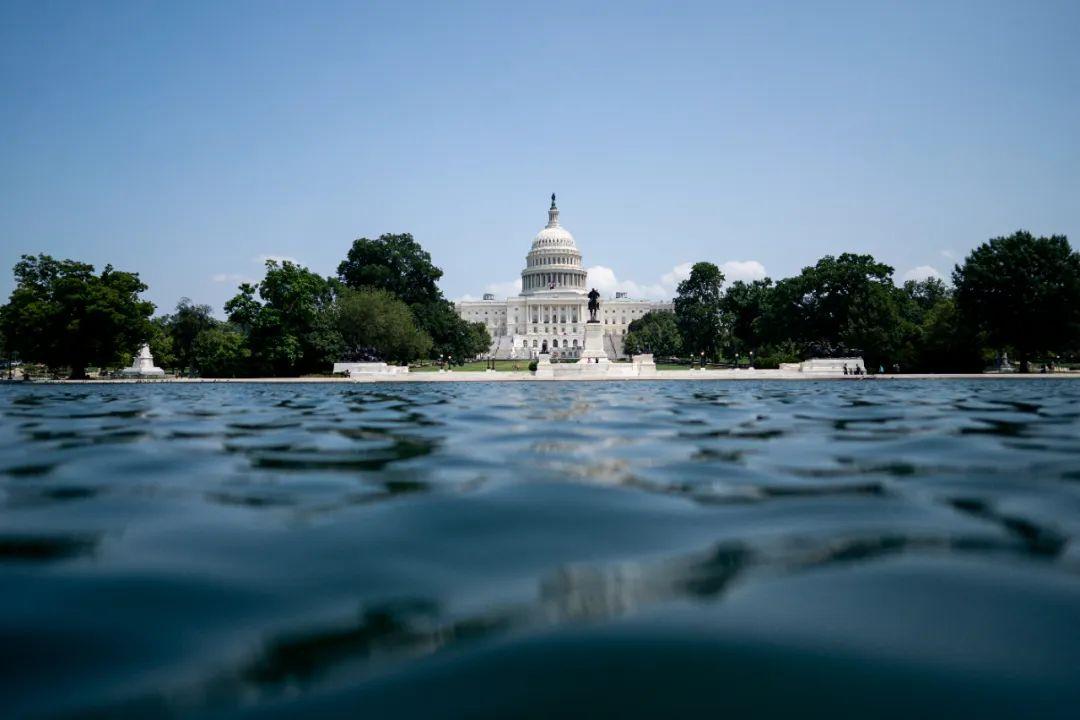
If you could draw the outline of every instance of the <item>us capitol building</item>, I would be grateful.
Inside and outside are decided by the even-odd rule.
[[[584,346],[585,324],[588,318],[587,273],[583,267],[582,256],[571,233],[559,224],[559,213],[553,193],[547,224],[534,238],[521,275],[522,290],[517,297],[497,301],[493,294],[485,294],[480,301],[458,301],[455,305],[460,316],[470,322],[481,322],[486,326],[493,340],[490,352],[497,358],[535,358],[541,353],[550,353],[553,358],[578,358]],[[625,293],[617,293],[615,298],[602,300],[598,319],[604,326],[604,349],[610,359],[624,357],[623,340],[630,322],[653,310],[672,310],[672,303],[630,299]]]

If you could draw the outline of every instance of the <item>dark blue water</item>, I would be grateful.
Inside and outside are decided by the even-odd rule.
[[[0,712],[2,716],[558,717],[797,716],[870,717],[1076,717],[1080,691],[1080,381],[1022,381],[331,385],[153,385],[1,387],[0,402]]]

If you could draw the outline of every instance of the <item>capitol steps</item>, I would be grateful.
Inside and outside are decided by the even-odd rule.
[[[512,355],[513,343],[513,337],[509,335],[503,335],[495,338],[492,347],[491,353],[495,359],[510,359]]]
[[[616,359],[624,357],[624,346],[622,336],[609,334],[605,335],[605,349],[610,359]]]

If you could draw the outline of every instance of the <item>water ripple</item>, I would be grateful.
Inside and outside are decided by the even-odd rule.
[[[849,659],[862,672],[897,678],[894,660],[920,672],[886,693],[919,701],[951,687],[975,704],[993,689],[1002,715],[1018,697],[1053,698],[1044,708],[1079,699],[1058,668],[1080,666],[1080,411],[1080,382],[694,383],[453,384],[393,386],[248,384],[2,387],[0,393],[0,664],[7,672],[6,716],[84,714],[140,716],[281,709],[284,715],[338,714],[402,681],[421,688],[437,667],[468,688],[466,668],[485,665],[498,647],[517,663],[540,641],[570,639],[582,653],[610,660],[590,632],[625,641],[623,658],[652,658],[667,638],[718,643],[697,660],[679,657],[687,672],[732,656],[749,665],[767,647],[782,668],[806,652]],[[532,691],[565,682],[563,657],[546,664]],[[860,686],[855,670],[821,685]],[[383,708],[391,715],[408,706],[409,692]],[[745,685],[728,685],[726,697],[738,697]],[[499,682],[495,694],[511,692],[514,682]]]

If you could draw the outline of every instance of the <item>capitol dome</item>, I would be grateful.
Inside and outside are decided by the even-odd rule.
[[[558,223],[559,211],[555,204],[555,198],[553,193],[551,206],[549,210],[549,223],[535,237],[532,244],[532,249],[549,247],[576,248],[576,244],[572,234]]]
[[[576,247],[575,240],[570,232],[560,226],[546,227],[539,232],[534,238],[532,248],[552,246],[568,247],[572,248]]]
[[[584,294],[587,274],[583,267],[581,254],[571,233],[558,224],[559,213],[553,193],[548,224],[534,237],[530,251],[526,258],[526,266],[522,273],[522,295],[559,293]]]

